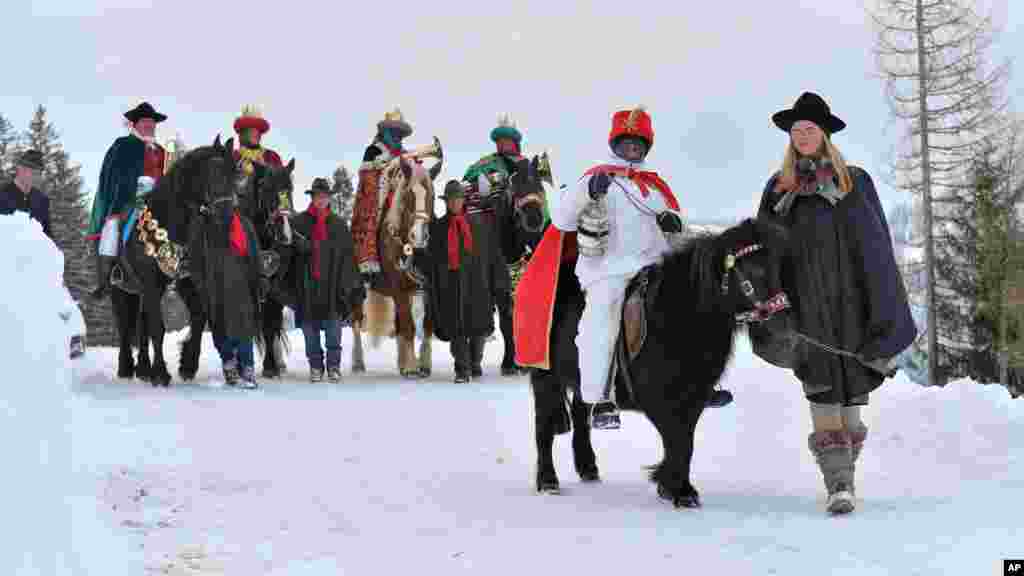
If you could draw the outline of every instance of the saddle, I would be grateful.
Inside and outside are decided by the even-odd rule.
[[[613,391],[618,404],[625,407],[635,403],[633,380],[629,368],[630,363],[640,354],[646,342],[647,332],[647,317],[652,311],[652,305],[659,291],[663,276],[660,268],[656,265],[649,265],[636,274],[628,284],[622,310],[622,318],[609,374],[609,386],[614,386]]]

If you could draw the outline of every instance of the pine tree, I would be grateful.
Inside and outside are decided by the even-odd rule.
[[[55,243],[64,255],[64,282],[72,297],[78,302],[86,321],[88,332],[87,338],[90,345],[104,344],[108,345],[116,341],[110,304],[98,305],[90,300],[86,293],[95,283],[95,273],[90,247],[85,238],[89,215],[86,196],[80,174],[80,165],[73,163],[61,144],[59,134],[47,118],[45,106],[38,106],[27,131],[22,134],[16,146],[19,151],[30,148],[38,150],[43,154],[44,163],[42,191],[50,198],[50,212],[51,228]]]
[[[936,316],[941,338],[938,349],[938,375],[941,382],[965,376],[985,384],[998,381],[1000,375],[998,357],[1003,333],[1010,252],[1009,220],[1013,199],[1007,192],[1006,182],[1008,175],[1005,151],[990,143],[977,151],[970,170],[970,185],[957,195],[951,230],[946,233],[943,242],[936,245],[936,270],[945,281],[949,294],[937,302]]]
[[[17,139],[17,134],[8,120],[2,115],[0,115],[0,181],[9,178],[13,178],[14,168],[14,145]]]
[[[331,208],[333,212],[339,215],[345,223],[350,225],[355,201],[355,193],[352,179],[345,166],[339,166],[335,171],[333,175]]]

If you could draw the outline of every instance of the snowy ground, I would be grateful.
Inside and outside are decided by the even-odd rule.
[[[810,419],[797,381],[755,358],[742,337],[725,383],[738,397],[731,407],[706,412],[699,426],[693,478],[703,497],[704,509],[679,511],[658,500],[641,467],[660,459],[660,442],[650,425],[639,415],[625,414],[623,430],[594,433],[604,483],[582,486],[573,472],[568,437],[559,437],[556,456],[565,494],[539,497],[532,492],[534,454],[528,380],[497,375],[500,342],[489,343],[483,380],[455,386],[446,344],[435,342],[433,378],[411,383],[395,376],[393,342],[367,352],[368,374],[347,377],[342,385],[308,384],[300,333],[292,332],[291,379],[267,383],[256,393],[215,387],[220,366],[208,340],[198,384],[156,390],[139,382],[110,380],[116,366],[114,350],[94,349],[77,365],[72,430],[75,463],[88,483],[75,508],[75,542],[96,575],[199,574],[302,576],[350,574],[522,574],[655,573],[821,575],[1002,574],[1001,558],[1024,557],[1021,521],[1024,492],[1024,403],[1013,404],[1003,388],[961,384],[938,390],[921,389],[899,375],[874,396],[867,417],[872,430],[857,473],[863,502],[854,516],[835,519],[823,515],[820,476],[805,445]],[[175,372],[178,360],[171,337],[167,351]]]

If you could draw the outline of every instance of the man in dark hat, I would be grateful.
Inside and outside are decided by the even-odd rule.
[[[118,254],[118,242],[120,227],[128,209],[134,205],[139,177],[147,176],[157,182],[166,169],[166,150],[155,141],[156,125],[168,117],[158,112],[146,101],[123,114],[130,128],[129,135],[117,138],[105,155],[93,204],[87,239],[98,240],[97,253],[97,287],[92,293],[93,298],[104,298],[108,290],[110,272]]]
[[[310,365],[310,382],[322,382],[326,370],[328,382],[335,383],[341,382],[341,323],[362,300],[360,277],[355,264],[352,236],[346,223],[330,210],[331,186],[325,178],[316,178],[307,193],[312,197],[308,209],[290,222],[291,242],[295,249],[296,261],[296,317],[305,337],[307,358]],[[325,335],[326,361],[321,341],[321,331]]]
[[[9,182],[0,189],[0,214],[12,214],[17,211],[26,212],[33,219],[40,223],[44,232],[48,237],[52,238],[49,209],[50,202],[48,197],[37,188],[42,183],[42,172],[44,168],[43,157],[39,151],[30,149],[24,152],[18,159],[16,166],[16,175],[14,180]]]
[[[490,284],[494,272],[490,268],[497,263],[479,248],[465,213],[465,189],[459,181],[451,180],[446,184],[442,198],[446,200],[447,214],[431,223],[429,253],[431,261],[428,272],[435,334],[440,340],[450,342],[455,371],[455,383],[462,383],[482,375],[481,364],[485,339],[494,329],[493,305]],[[486,260],[491,264],[483,263],[480,259]]]

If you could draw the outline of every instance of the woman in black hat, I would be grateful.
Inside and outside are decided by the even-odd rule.
[[[893,372],[892,359],[912,344],[917,335],[900,274],[895,261],[888,225],[872,181],[866,170],[848,165],[830,137],[847,126],[816,93],[803,93],[793,107],[773,114],[773,123],[789,135],[782,167],[765,186],[758,216],[774,218],[789,229],[791,251],[784,264],[783,283],[793,306],[795,328],[804,338],[796,337],[784,358],[770,358],[771,362],[789,367],[800,380],[812,414],[813,431],[807,442],[820,468],[828,494],[826,508],[833,515],[853,511],[855,504],[854,471],[868,431],[860,417],[860,407],[868,404],[868,394],[878,388]],[[755,351],[765,350],[762,335],[752,328]],[[844,351],[837,354],[821,345]]]

